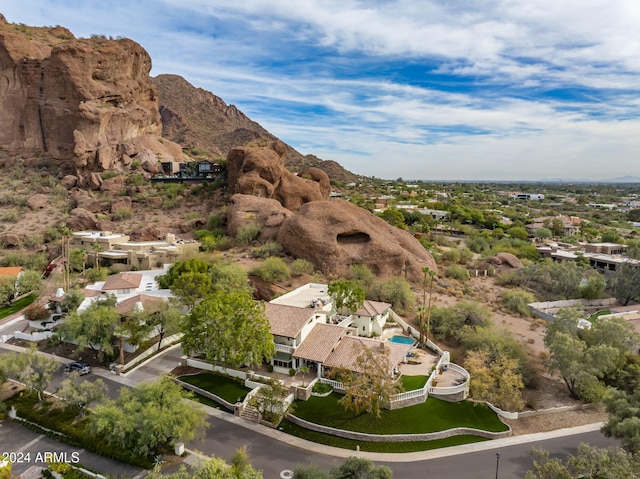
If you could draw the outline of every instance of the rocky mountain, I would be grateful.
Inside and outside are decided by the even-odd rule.
[[[244,146],[265,146],[278,139],[259,124],[248,117],[233,105],[228,105],[220,98],[208,91],[195,87],[178,75],[163,74],[152,79],[157,88],[163,128],[162,133],[164,137],[194,151],[202,150],[215,157],[226,158],[232,148]],[[303,155],[290,146],[285,144],[284,158],[286,167],[290,170],[296,172],[312,167],[316,167],[326,172],[330,178],[345,182],[356,181],[357,176],[350,172],[334,161],[325,161],[313,155]]]
[[[70,31],[62,27],[33,27],[9,23],[0,14],[0,112],[0,151],[6,157],[31,157],[45,156],[55,160],[62,167],[73,170],[80,175],[94,171],[127,169],[133,158],[144,152],[149,159],[178,160],[183,158],[181,147],[161,138],[162,127],[155,87],[150,79],[151,59],[146,51],[137,43],[127,39],[112,40],[100,37],[88,39],[76,39]]]

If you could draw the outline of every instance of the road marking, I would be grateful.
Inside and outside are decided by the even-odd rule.
[[[46,437],[42,434],[40,435],[25,445],[21,448],[18,450],[21,452],[30,447],[44,437]]]
[[[292,479],[293,477],[293,471],[289,470],[283,470],[280,474],[280,478],[285,479]]]

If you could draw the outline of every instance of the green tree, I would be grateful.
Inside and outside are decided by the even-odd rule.
[[[595,271],[591,271],[581,282],[579,286],[580,297],[589,300],[599,299],[606,286],[606,280],[601,274]]]
[[[159,275],[156,279],[160,287],[164,289],[171,289],[175,280],[183,274],[188,273],[203,273],[208,274],[211,268],[210,264],[198,258],[192,258],[187,260],[179,261],[171,266],[165,275]]]
[[[38,296],[42,287],[42,277],[40,272],[30,270],[26,270],[21,273],[18,277],[16,286],[18,294],[24,294],[31,293],[35,295],[33,296]]]
[[[172,282],[171,291],[186,305],[191,309],[194,307],[197,301],[205,296],[210,291],[211,285],[211,279],[209,274],[200,272],[185,272],[179,276]]]
[[[252,406],[256,408],[264,419],[276,425],[280,422],[286,411],[286,404],[285,400],[288,394],[288,388],[277,379],[272,379],[267,385],[261,386],[256,394],[249,401]]]
[[[193,403],[186,403],[183,399],[191,399],[192,395],[168,378],[164,377],[153,382],[141,384],[134,388],[121,388],[119,397],[115,400],[111,400],[94,408],[90,417],[89,430],[108,444],[116,444],[124,448],[129,448],[134,454],[143,455],[158,454],[176,440],[189,441],[199,437],[207,425],[205,412]]]
[[[170,474],[161,474],[161,466],[156,466],[150,474],[146,477],[149,479],[263,479],[262,472],[256,470],[251,466],[249,456],[246,447],[242,446],[231,458],[231,464],[227,464],[224,460],[216,457],[201,457],[189,470],[182,464],[178,471]]]
[[[63,380],[56,392],[56,396],[76,410],[83,416],[86,408],[90,403],[101,401],[106,397],[106,387],[101,378],[94,381],[87,381],[79,380],[79,374],[73,371],[67,378]]]
[[[609,415],[608,420],[602,427],[602,432],[608,437],[614,437],[620,440],[624,448],[629,452],[633,454],[640,452],[640,420],[638,411],[640,410],[640,390],[636,390],[631,393],[613,390],[610,395],[605,399],[606,409]]]
[[[571,396],[590,401],[599,401],[604,395],[606,390],[603,380],[623,362],[625,353],[630,350],[631,345],[638,339],[630,324],[620,318],[600,319],[595,322],[590,329],[578,329],[577,312],[570,310],[561,310],[547,327],[544,341],[550,352],[550,366],[552,370],[557,370],[565,383]]]
[[[84,299],[84,295],[80,289],[72,289],[65,294],[60,304],[61,310],[68,312],[77,310],[80,305]]]
[[[237,368],[242,365],[260,365],[263,360],[270,361],[275,354],[275,347],[263,303],[254,301],[249,293],[235,292],[227,293],[217,292],[209,295],[201,302],[184,318],[181,327],[183,333],[182,344],[185,354],[200,354],[208,361],[219,361]]]
[[[369,295],[375,300],[388,302],[392,304],[394,311],[400,314],[404,314],[408,311],[412,310],[415,304],[415,296],[411,289],[410,284],[404,279],[400,277],[394,277],[375,283],[372,287]]]
[[[342,465],[332,468],[330,474],[331,479],[392,479],[393,475],[391,469],[385,466],[377,466],[367,459],[354,457],[348,457]]]
[[[149,325],[159,338],[158,343],[158,351],[160,351],[162,347],[162,342],[165,336],[177,333],[180,329],[180,322],[183,316],[182,312],[176,304],[170,304],[162,308],[157,312],[151,315],[148,321]]]
[[[403,391],[402,385],[398,382],[391,379],[392,366],[389,360],[389,350],[383,346],[378,346],[378,342],[361,340],[359,351],[355,360],[355,370],[338,370],[333,374],[338,381],[342,382],[345,394],[338,402],[347,410],[353,410],[356,415],[366,412],[374,414],[377,418],[381,418],[380,411],[389,405],[391,396]]]
[[[44,399],[43,394],[53,377],[53,373],[59,368],[59,364],[56,360],[49,357],[38,352],[34,344],[32,347],[20,353],[11,353],[3,355],[1,368],[6,375],[24,384],[31,391],[35,391],[40,401]]]
[[[526,229],[520,226],[515,226],[510,228],[505,232],[512,238],[524,240],[528,240],[529,235]]]
[[[363,305],[365,298],[365,291],[353,281],[346,280],[332,282],[330,283],[327,291],[333,302],[335,309],[339,314],[347,316],[356,312]]]
[[[15,285],[16,279],[11,277],[4,277],[0,279],[0,304],[9,304],[15,295],[16,291]]]
[[[543,227],[544,228],[539,228],[535,230],[534,231],[534,237],[537,239],[549,239],[551,238],[553,234],[551,230]]]
[[[387,209],[377,215],[391,225],[398,228],[402,229],[406,229],[405,219],[402,213],[395,209]]]
[[[248,278],[246,270],[240,266],[233,264],[222,262],[217,262],[212,264],[210,269],[211,283],[211,292],[223,291],[224,292],[240,291],[251,292],[251,288],[248,286],[247,281]]]
[[[618,265],[614,274],[610,279],[609,287],[620,304],[625,306],[632,302],[640,301],[640,266],[627,263],[623,263]]]
[[[580,478],[603,479],[634,479],[640,476],[640,463],[637,457],[620,448],[599,448],[586,444],[581,444],[576,454],[571,454],[564,458],[551,457],[548,451],[540,448],[534,448],[531,452],[533,459],[533,469],[526,473],[525,479],[567,479]]]
[[[470,386],[470,392],[474,399],[485,400],[501,408],[513,411],[521,409],[524,404],[521,391],[524,387],[524,383],[520,374],[518,361],[501,354],[490,357],[486,351],[472,351],[468,355],[464,365],[471,377]]]
[[[114,345],[116,338],[116,331],[120,324],[120,317],[114,307],[98,302],[96,302],[80,313],[75,312],[71,313],[61,325],[57,328],[57,333],[60,338],[66,341],[75,343],[77,345],[76,352],[78,353],[87,347],[97,352],[100,358],[104,360],[113,356],[115,350]]]

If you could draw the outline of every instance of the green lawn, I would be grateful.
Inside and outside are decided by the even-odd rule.
[[[183,381],[198,387],[212,393],[233,404],[239,399],[242,401],[251,389],[245,387],[239,380],[218,374],[210,373],[201,373],[194,375],[185,375],[178,378]]]
[[[31,294],[23,298],[8,306],[0,308],[0,320],[12,314],[17,312],[30,305],[37,298]]]
[[[376,434],[411,434],[435,432],[458,427],[469,427],[494,432],[500,432],[508,430],[507,426],[499,420],[498,416],[484,404],[467,401],[452,403],[432,398],[428,398],[425,403],[405,408],[394,410],[382,410],[380,420],[372,414],[363,414],[356,416],[351,412],[345,412],[344,408],[336,402],[343,396],[333,393],[326,398],[312,397],[307,401],[296,401],[294,414],[298,417],[314,423],[346,430]]]
[[[313,431],[300,427],[285,419],[278,428],[286,433],[309,441],[331,446],[345,449],[356,450],[356,445],[363,451],[389,453],[403,453],[421,451],[453,446],[458,445],[484,441],[488,439],[470,435],[463,435],[442,439],[430,441],[398,442],[373,442],[352,440]]]
[[[405,391],[409,391],[416,390],[420,389],[424,387],[427,381],[428,377],[426,376],[402,376],[401,381]]]
[[[595,321],[601,316],[611,314],[611,311],[607,310],[601,310],[591,315],[588,319],[589,321],[593,323]]]

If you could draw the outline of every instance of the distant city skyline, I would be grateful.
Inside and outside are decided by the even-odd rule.
[[[265,0],[152,0],[124,1],[19,0],[0,8],[9,22],[38,26],[63,25],[80,38],[96,34],[130,38],[143,46],[153,58],[152,76],[167,72],[182,76],[195,86],[211,91],[302,153],[336,161],[354,173],[388,179],[505,181],[555,179],[595,181],[627,176],[640,176],[640,35],[640,3],[630,0],[451,0],[447,1]]]

